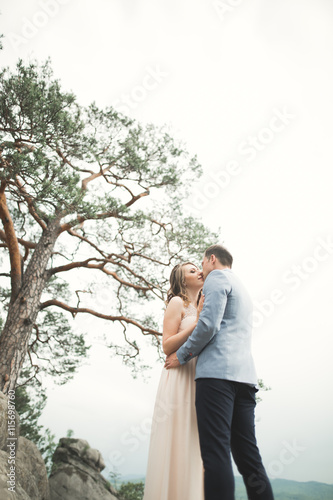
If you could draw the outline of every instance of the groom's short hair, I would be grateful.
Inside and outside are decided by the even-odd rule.
[[[221,245],[213,245],[209,247],[208,247],[205,252],[205,256],[208,260],[211,256],[211,255],[215,255],[215,256],[222,265],[227,266],[231,268],[232,267],[233,259],[232,255],[230,253],[226,248]]]

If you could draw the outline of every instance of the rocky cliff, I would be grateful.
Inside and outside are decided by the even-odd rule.
[[[51,500],[117,500],[116,493],[110,484],[100,473],[105,467],[103,459],[99,451],[90,447],[87,441],[81,439],[65,438],[61,438],[53,457],[53,468],[49,480]]]
[[[15,394],[10,394],[8,398],[0,392],[0,500],[50,500],[49,489],[46,467],[43,459],[35,444],[23,437],[19,436],[19,417],[15,409]]]
[[[15,394],[11,393],[8,397],[0,392],[0,500],[117,500],[116,493],[111,486],[100,473],[106,467],[99,451],[91,448],[85,440],[65,438],[61,439],[53,457],[53,470],[48,480],[45,464],[41,454],[34,443],[19,435],[19,416],[15,409]]]

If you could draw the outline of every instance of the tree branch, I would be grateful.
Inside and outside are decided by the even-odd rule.
[[[17,238],[18,243],[20,243],[23,247],[24,245],[25,253],[23,259],[24,263],[26,261],[29,255],[29,250],[31,249],[35,249],[37,245],[38,244],[28,241],[24,240],[20,238]],[[2,230],[0,230],[0,239],[5,243],[0,245],[0,247],[4,247],[8,248],[8,244],[7,244],[5,232]]]
[[[81,235],[72,229],[68,229],[67,232],[71,235],[76,237],[85,242],[91,246],[99,253],[105,258],[106,256],[105,252],[98,248],[98,246],[92,242],[87,238]]]
[[[37,244],[33,242],[24,240],[20,238],[17,238],[17,241],[26,248],[31,249],[32,249],[36,248]],[[0,239],[8,246],[7,244],[6,235],[4,231],[0,229]]]
[[[133,220],[133,217],[120,215],[116,210],[114,210],[110,212],[105,212],[98,214],[97,214],[92,217],[88,217],[78,216],[77,218],[70,222],[63,224],[59,229],[59,234],[60,234],[65,231],[68,231],[74,227],[78,224],[83,224],[85,221],[90,220],[99,220],[113,217],[116,218],[124,220],[129,221]]]
[[[6,183],[3,179],[1,183],[0,192],[0,216],[4,228],[6,243],[8,247],[10,256],[11,272],[11,301],[15,300],[21,287],[22,279],[21,254],[20,254],[18,242],[13,222],[8,209],[5,193]]]
[[[56,148],[56,152],[63,161],[65,163],[69,165],[69,166],[75,170],[77,170],[72,164],[65,156],[59,148]]]
[[[147,286],[146,287],[139,285],[134,284],[124,280],[118,276],[117,272],[106,269],[105,267],[110,261],[106,259],[89,258],[87,260],[79,262],[75,262],[52,268],[48,272],[50,276],[51,276],[57,273],[64,272],[77,268],[81,268],[81,267],[100,270],[106,274],[113,277],[116,280],[123,285],[145,292],[151,289],[151,287]],[[101,262],[98,264],[91,264],[92,261]]]
[[[0,229],[0,239],[5,243],[0,246],[4,247],[8,247],[6,240],[6,236],[4,231]]]
[[[44,230],[47,226],[45,222],[41,219],[36,210],[32,199],[29,195],[20,181],[17,177],[16,177],[15,183],[26,202],[27,203],[29,212],[36,221],[42,228]]]
[[[134,204],[137,200],[141,199],[141,198],[149,195],[149,190],[148,190],[138,194],[140,195],[133,196],[131,200],[125,204],[126,206],[127,207],[128,207]]]
[[[91,174],[91,175],[82,180],[81,188],[85,191],[87,190],[87,184],[92,181],[99,177],[104,176],[107,171],[109,171],[114,164],[113,162],[111,165],[109,165],[103,169],[101,168],[99,172]]]
[[[147,189],[138,195],[134,195],[132,191],[129,188],[129,187],[124,184],[122,184],[118,182],[113,182],[109,181],[109,183],[117,187],[120,187],[124,189],[131,195],[131,199],[124,205],[127,207],[131,206],[132,205],[138,200],[145,196],[147,196],[150,194],[149,189]]]
[[[157,331],[150,328],[145,327],[137,321],[122,315],[118,316],[108,315],[103,314],[88,308],[84,308],[72,307],[60,301],[52,299],[40,304],[40,310],[44,309],[51,306],[55,306],[63,309],[72,314],[73,318],[79,313],[87,313],[102,319],[111,321],[129,324],[135,326],[141,330],[144,335],[163,335]]]

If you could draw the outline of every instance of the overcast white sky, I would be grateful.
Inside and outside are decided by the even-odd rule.
[[[269,476],[305,481],[312,480],[333,483],[332,325],[333,229],[332,225],[333,39],[333,3],[329,0],[168,0],[93,0],[14,0],[7,2],[0,2],[0,30],[5,36],[0,66],[14,65],[18,58],[44,60],[50,56],[56,76],[67,90],[73,90],[83,105],[95,100],[99,106],[113,105],[139,121],[171,124],[176,136],[184,139],[190,151],[198,154],[205,175],[186,203],[188,211],[197,215],[214,230],[221,227],[221,239],[234,255],[234,271],[243,279],[255,301],[256,319],[253,348],[258,374],[273,389],[265,394],[257,409],[257,436]],[[154,351],[147,347],[146,360],[153,365],[149,382],[132,379],[130,373],[100,345],[96,336],[90,362],[68,386],[51,388],[43,421],[60,439],[69,429],[101,451],[109,469],[116,467],[121,474],[145,474],[149,441],[149,428],[161,366],[156,364]],[[90,323],[91,333],[111,327],[95,321]]]

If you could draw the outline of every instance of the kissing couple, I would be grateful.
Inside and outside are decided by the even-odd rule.
[[[244,482],[249,500],[273,500],[273,492],[256,443],[254,414],[256,404],[257,378],[251,351],[252,321],[252,301],[244,286],[232,270],[233,257],[222,245],[214,245],[205,250],[202,262],[202,272],[191,261],[176,265],[171,272],[163,325],[163,350],[167,356],[158,387],[154,412],[144,495],[144,500],[235,500],[235,485],[231,459],[231,454]]]

